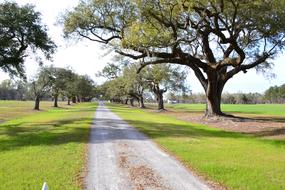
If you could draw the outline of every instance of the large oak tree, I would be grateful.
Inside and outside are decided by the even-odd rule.
[[[187,66],[191,68],[205,90],[207,101],[206,116],[223,115],[220,105],[222,91],[227,81],[239,72],[246,72],[251,68],[264,69],[270,66],[270,62],[284,47],[285,17],[285,0],[279,0],[206,0],[112,0],[108,1],[102,0],[87,0],[81,1],[78,6],[66,13],[64,17],[64,30],[67,36],[72,34],[78,37],[88,38],[90,40],[110,45],[119,53],[142,62],[141,67],[151,64],[173,63]]]
[[[53,54],[56,47],[53,41],[49,37],[47,33],[47,28],[41,22],[40,13],[35,11],[33,6],[29,5],[20,6],[15,3],[8,2],[0,3],[0,68],[11,75],[24,76],[24,61],[28,54],[34,52],[37,57],[39,57],[37,50],[39,50],[43,53],[46,58],[51,58],[51,54]]]

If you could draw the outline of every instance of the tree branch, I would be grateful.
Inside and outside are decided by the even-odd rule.
[[[149,65],[153,65],[165,63],[173,63],[182,65],[186,65],[185,63],[181,62],[181,60],[177,58],[168,58],[164,59],[159,59],[154,61],[150,61],[142,63],[137,71],[137,73],[141,73],[139,72],[145,67]]]
[[[246,70],[253,68],[258,65],[264,63],[269,57],[273,55],[273,53],[266,53],[266,52],[256,60],[253,62],[249,64],[243,65],[241,65],[231,70],[227,73],[226,74],[225,81],[226,81],[233,77],[233,76],[241,71],[246,72]]]

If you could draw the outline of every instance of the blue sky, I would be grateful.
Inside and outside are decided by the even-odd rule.
[[[105,64],[111,61],[111,56],[105,56],[106,51],[100,44],[86,40],[78,42],[67,41],[63,39],[61,26],[56,25],[56,20],[62,12],[75,6],[80,0],[62,0],[58,1],[50,0],[16,0],[16,2],[22,5],[28,3],[34,4],[36,6],[36,10],[41,12],[43,21],[49,28],[49,33],[52,37],[59,47],[56,53],[53,57],[53,62],[46,61],[45,64],[53,64],[58,67],[65,67],[70,66],[77,72],[81,74],[88,74],[98,83],[102,82],[102,79],[96,79],[95,74],[103,68]],[[225,87],[224,92],[263,92],[271,86],[285,84],[285,53],[274,60],[275,68],[274,66],[273,71],[277,77],[269,80],[260,73],[259,74],[253,69],[244,74],[245,73],[240,73],[229,80]],[[188,79],[190,85],[193,92],[202,92],[204,91],[192,72],[190,72]],[[26,59],[26,70],[29,78],[35,74],[38,67],[34,60],[30,58]],[[9,77],[6,74],[0,71],[0,81]],[[4,0],[0,0],[1,3]]]

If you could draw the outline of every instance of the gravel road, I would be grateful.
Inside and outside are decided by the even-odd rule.
[[[171,156],[161,150],[149,139],[109,110],[104,105],[100,105],[96,112],[94,122],[91,131],[88,154],[88,169],[85,184],[86,182],[86,190],[207,190],[210,188],[195,177],[181,164]]]

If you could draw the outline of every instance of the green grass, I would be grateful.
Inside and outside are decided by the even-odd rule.
[[[256,190],[264,189],[269,190],[278,190],[285,189],[285,141],[268,140],[233,132],[227,132],[217,129],[197,124],[193,124],[154,112],[136,109],[131,109],[115,105],[108,105],[112,110],[128,122],[150,137],[164,148],[174,154],[179,158],[187,165],[195,171],[211,180],[218,182],[231,189]]]
[[[44,181],[46,181],[50,189],[70,190],[77,189],[81,189],[78,176],[82,170],[84,165],[86,144],[88,140],[89,130],[95,110],[97,105],[93,103],[85,103],[74,106],[66,108],[50,109],[46,111],[38,112],[4,122],[0,126],[0,189],[10,190],[19,189],[36,190],[40,189]]]
[[[33,110],[34,104],[34,102],[32,101],[0,101],[0,122],[7,121],[7,120],[20,117],[36,113],[40,112],[39,111]],[[48,101],[44,101],[40,102],[40,107],[41,111],[45,111],[51,109],[52,109],[53,103],[54,102]],[[67,107],[65,102],[59,102],[59,106],[62,107]]]
[[[248,114],[253,114],[264,115],[281,116],[285,116],[285,105],[283,104],[222,104],[221,108],[223,112],[228,113]],[[165,107],[180,109],[188,111],[199,112],[205,111],[205,104],[169,104]]]

